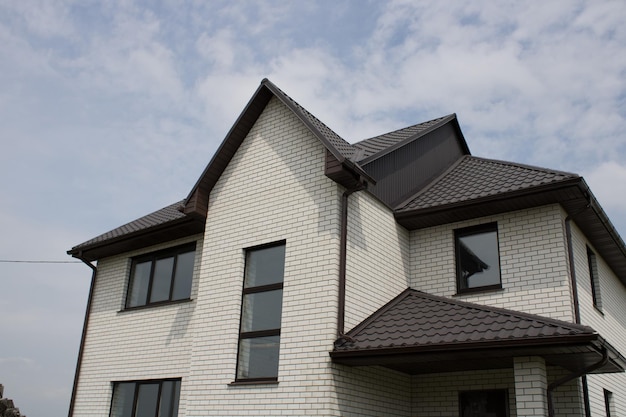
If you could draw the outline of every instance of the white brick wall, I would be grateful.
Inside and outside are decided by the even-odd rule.
[[[418,375],[413,377],[412,382],[413,390],[412,415],[416,417],[455,417],[459,415],[459,406],[458,397],[460,391],[479,390],[508,389],[509,407],[511,411],[510,417],[516,417],[515,386],[513,368],[508,369],[481,371],[455,372],[451,373]]]
[[[349,196],[346,296],[346,332],[358,324],[409,286],[409,232],[396,223],[391,211],[373,196],[365,192],[359,192]]]
[[[84,353],[74,412],[74,416],[108,416],[112,392],[112,381],[187,377],[191,348],[191,334],[189,326],[195,305],[195,301],[202,244],[202,239],[199,235],[192,238],[187,238],[129,253],[104,259],[98,262],[98,271],[95,285],[89,326],[85,342]],[[132,257],[197,240],[191,301],[142,309],[123,311],[130,270],[130,261]],[[179,405],[184,416],[185,400],[183,396]]]
[[[532,313],[569,321],[573,320],[565,238],[562,220],[562,211],[558,205],[547,206],[423,229],[411,232],[411,274],[410,281],[413,288],[437,295],[453,297],[467,301]],[[456,280],[454,230],[465,227],[497,221],[500,255],[501,276],[503,289],[499,291],[460,295],[456,295]]]
[[[572,237],[574,248],[575,268],[580,310],[581,322],[594,328],[599,334],[624,355],[626,351],[626,288],[604,261],[596,249],[590,244],[577,226],[572,221]],[[603,388],[613,392],[613,398],[618,416],[626,416],[626,373],[612,374],[588,375],[588,383],[592,415],[605,416]],[[602,302],[602,312],[598,311],[593,305],[586,249],[587,245],[595,252],[598,268],[600,283],[600,295]]]
[[[516,410],[514,369],[411,376],[377,367],[353,368],[331,364],[328,353],[336,336],[341,188],[324,175],[325,148],[282,103],[273,97],[211,192],[204,240],[199,238],[191,302],[122,312],[131,257],[192,240],[188,239],[100,261],[75,412],[76,416],[108,416],[112,381],[182,377],[180,416],[372,416],[452,416],[458,414],[458,390],[508,388],[512,410]],[[573,317],[563,222],[565,214],[558,204],[409,232],[396,224],[390,210],[366,192],[357,192],[349,197],[346,327],[347,331],[409,286],[425,292],[572,321]],[[242,291],[246,247],[286,240],[285,271],[278,384],[234,385]],[[454,229],[497,221],[503,291],[456,296]],[[624,289],[600,259],[604,316],[587,306],[582,309],[584,321],[603,333],[622,325],[611,340],[618,349],[625,349],[623,305]],[[626,413],[622,375],[590,377],[593,409],[600,413],[602,386],[613,391],[618,413]],[[583,236],[575,229],[577,272],[582,305],[591,299],[584,288],[586,259]],[[558,409],[580,409],[578,381],[562,386],[555,394]],[[555,380],[563,371],[548,370],[548,380]]]
[[[211,193],[198,297],[193,326],[194,338],[190,378],[182,383],[188,397],[187,416],[272,415],[367,415],[371,398],[386,398],[380,392],[395,393],[394,385],[386,382],[407,377],[383,370],[356,371],[331,365],[328,353],[336,336],[340,205],[341,188],[324,175],[325,148],[277,99],[272,99],[243,143]],[[286,243],[285,271],[278,384],[262,385],[230,385],[235,376],[245,248],[284,239]],[[362,240],[354,243],[371,249],[382,247],[367,227],[358,234]],[[381,209],[365,197],[353,197],[364,214]],[[373,376],[359,383],[354,379],[365,374]],[[390,400],[384,410],[401,407]],[[354,283],[358,267],[347,278]],[[363,385],[362,393],[349,387]],[[366,305],[369,312],[381,306]],[[358,223],[353,219],[351,237]],[[386,292],[381,298],[392,298]],[[360,396],[364,402],[355,401]]]

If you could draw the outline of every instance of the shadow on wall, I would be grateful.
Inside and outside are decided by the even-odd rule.
[[[380,367],[351,367],[343,365],[331,364],[332,370],[334,389],[340,414],[344,416],[364,416],[411,417],[411,377],[407,374]]]

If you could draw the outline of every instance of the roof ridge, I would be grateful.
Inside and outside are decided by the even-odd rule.
[[[433,122],[433,124],[423,129],[418,131],[413,134],[379,150],[359,161],[362,164],[366,164],[410,143],[422,137],[444,125],[456,119],[456,113],[452,113],[452,114],[413,125],[394,131],[388,132],[356,143],[353,146],[360,149],[358,144],[362,145],[366,141],[377,139],[387,136],[399,131],[409,129],[421,125]]]
[[[369,137],[358,141],[351,145],[354,146],[361,144],[370,140],[382,137],[390,134],[395,133],[415,127],[421,125],[429,123],[453,116],[456,114],[452,113],[450,114],[439,117],[434,118],[429,120],[414,124],[390,131],[374,136]]]
[[[287,101],[291,103],[295,106],[297,111],[302,112],[308,118],[312,119],[321,125],[336,137],[333,139],[338,139],[342,145],[350,148],[350,155],[342,155],[347,158],[352,155],[354,151],[353,147],[348,141],[343,138],[338,134],[331,128],[314,115],[308,110],[276,85],[266,78],[264,78],[261,84],[267,86],[271,90],[278,96],[284,97]],[[321,134],[326,137],[326,135],[318,129],[315,129]],[[340,149],[336,149],[343,154],[345,153]]]

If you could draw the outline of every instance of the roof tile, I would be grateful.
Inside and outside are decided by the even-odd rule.
[[[397,347],[420,347],[452,344],[525,340],[529,338],[549,338],[563,336],[594,335],[594,330],[589,327],[518,312],[454,300],[408,289],[348,333],[345,343],[340,343],[335,347],[335,351],[349,351],[392,348]]]
[[[99,243],[153,227],[162,225],[175,220],[185,217],[185,215],[178,209],[184,204],[184,200],[168,206],[116,228],[89,240],[74,247],[72,250],[84,248]]]
[[[486,159],[467,155],[461,158],[451,168],[397,208],[398,212],[418,210],[464,202],[511,192],[524,190],[580,177],[575,174],[502,161]]]

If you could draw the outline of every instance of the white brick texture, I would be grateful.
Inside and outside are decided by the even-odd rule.
[[[516,310],[568,321],[574,320],[568,271],[567,252],[560,205],[550,205],[537,208],[424,229],[411,232],[411,274],[410,281],[413,288],[430,293],[498,307]],[[462,228],[497,221],[502,285],[502,290],[480,293],[457,295],[456,280],[454,230]]]

